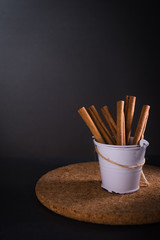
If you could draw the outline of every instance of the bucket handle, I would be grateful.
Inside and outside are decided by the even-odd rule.
[[[135,165],[129,166],[120,164],[113,161],[103,156],[98,150],[96,144],[95,146],[95,150],[97,153],[99,155],[105,160],[111,163],[121,167],[131,169],[138,168],[144,165],[145,163],[145,157],[144,160],[142,163]],[[144,174],[143,170],[141,170],[141,175],[143,178],[145,185],[140,185],[143,186],[148,186],[149,184],[149,183],[146,178]]]
[[[135,165],[130,166],[126,165],[123,165],[115,162],[105,157],[98,151],[97,146],[95,146],[95,150],[97,153],[99,155],[104,159],[109,162],[118,166],[125,168],[134,169],[134,168],[138,168],[144,165],[145,163],[145,158],[144,161],[142,163]]]

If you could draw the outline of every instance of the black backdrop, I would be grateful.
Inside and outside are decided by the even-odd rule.
[[[154,4],[126,1],[111,1],[95,0],[91,1],[83,0],[69,1],[57,0],[19,0],[15,1],[7,0],[0,0],[0,147],[1,145],[0,156],[4,158],[39,158],[43,159],[55,157],[62,158],[69,157],[73,158],[86,156],[90,160],[93,156],[93,147],[90,133],[77,113],[78,108],[94,104],[99,110],[104,104],[108,105],[114,116],[116,112],[116,101],[125,98],[125,94],[137,96],[136,114],[134,120],[135,125],[143,104],[150,104],[151,108],[149,120],[146,132],[146,138],[150,143],[148,154],[159,155],[159,144],[158,140],[159,134],[159,114],[158,99],[159,95],[158,84],[158,38],[159,24],[158,20],[159,8]]]

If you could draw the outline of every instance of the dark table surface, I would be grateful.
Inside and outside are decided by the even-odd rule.
[[[124,226],[118,226],[100,225],[81,222],[61,216],[52,212],[43,206],[37,199],[35,193],[35,185],[38,179],[46,172],[61,166],[79,162],[86,162],[87,159],[56,159],[1,159],[0,178],[1,207],[0,216],[0,239],[3,240],[14,239],[18,240],[19,239],[23,240],[28,239],[78,239],[113,239],[143,239],[156,236],[160,230],[160,223],[144,225]],[[160,166],[160,156],[149,156],[146,161],[149,164]]]

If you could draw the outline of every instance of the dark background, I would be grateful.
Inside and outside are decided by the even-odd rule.
[[[40,240],[52,233],[58,239],[62,239],[62,234],[75,238],[77,232],[82,232],[77,236],[85,238],[102,236],[115,238],[122,235],[127,238],[136,236],[132,233],[137,230],[139,236],[152,230],[156,231],[159,226],[155,224],[148,228],[140,227],[119,228],[90,225],[66,219],[48,211],[39,204],[34,193],[34,187],[38,178],[47,171],[66,164],[82,161],[89,161],[95,159],[95,155],[91,138],[91,134],[77,113],[78,109],[83,106],[89,107],[92,103],[99,109],[104,105],[108,105],[114,117],[116,116],[116,100],[125,99],[125,95],[133,95],[137,97],[135,114],[133,126],[133,134],[143,104],[151,105],[150,114],[145,136],[150,143],[147,154],[151,160],[158,161],[157,157],[160,153],[159,146],[159,87],[158,83],[159,77],[158,65],[159,55],[159,9],[156,3],[152,1],[152,3],[131,1],[79,0],[72,1],[54,0],[0,0],[0,141],[2,210],[1,215],[2,239],[26,239],[38,236]],[[63,230],[57,226],[63,226]],[[89,235],[84,234],[88,231]]]
[[[117,100],[124,99],[126,94],[137,96],[136,113],[133,125],[137,125],[136,117],[140,115],[140,110],[143,104],[151,105],[150,115],[146,132],[146,138],[150,143],[148,154],[159,155],[159,116],[158,99],[159,95],[158,76],[158,56],[159,8],[153,4],[144,4],[133,2],[95,0],[91,1],[84,0],[68,1],[30,0],[26,1],[22,0],[13,1],[9,0],[0,0],[0,127],[1,131],[0,138],[0,144],[1,148],[0,155],[6,158],[11,157],[19,158],[23,157],[30,158],[63,157],[90,156],[92,149],[91,135],[77,113],[80,107],[94,104],[98,110],[104,105],[108,105],[113,115],[115,116]]]

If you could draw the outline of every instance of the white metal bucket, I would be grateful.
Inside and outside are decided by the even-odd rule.
[[[139,185],[142,168],[142,166],[137,166],[139,164],[139,165],[143,165],[146,149],[149,144],[146,140],[142,139],[139,145],[128,145],[124,146],[116,145],[103,144],[96,142],[94,138],[93,140],[94,144],[97,150],[98,154],[99,163],[102,182],[101,187],[105,189],[110,192],[118,193],[122,194],[127,193],[131,193],[136,191],[139,189]],[[117,163],[126,167],[119,166],[113,163]],[[129,168],[136,165],[137,167],[133,168]],[[105,159],[108,159],[112,162],[109,162]],[[132,137],[131,140],[132,142]]]

